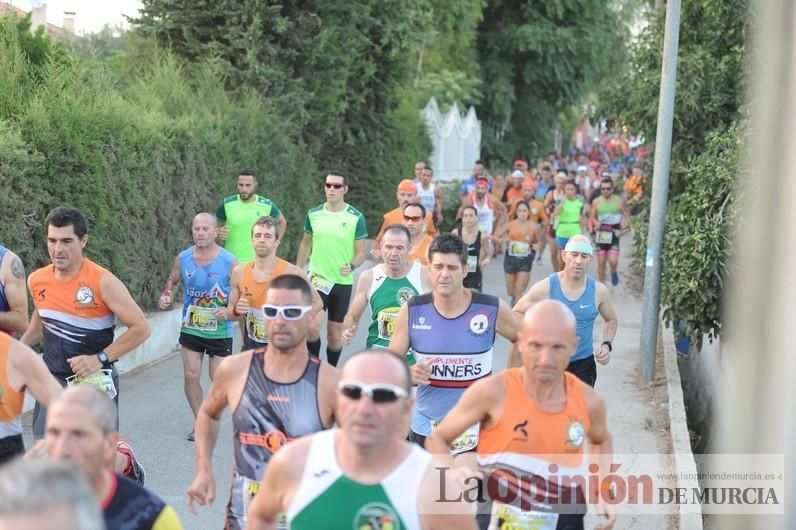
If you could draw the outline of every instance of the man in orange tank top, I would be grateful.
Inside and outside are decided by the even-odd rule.
[[[75,208],[57,207],[50,212],[45,221],[47,229],[47,247],[52,263],[33,272],[28,279],[28,286],[35,308],[26,331],[20,340],[29,347],[44,341],[43,360],[50,371],[62,385],[86,383],[102,387],[118,406],[119,378],[114,363],[149,338],[150,327],[144,314],[121,281],[109,271],[84,256],[83,251],[88,241],[88,224],[82,213]],[[33,436],[42,438],[47,410],[37,402],[34,412]],[[113,336],[117,319],[128,329],[117,338]]]
[[[265,293],[272,280],[283,274],[292,274],[303,277],[304,273],[300,268],[276,256],[276,251],[281,241],[278,222],[273,217],[263,216],[256,221],[252,228],[251,239],[255,252],[255,260],[234,267],[231,274],[231,287],[228,309],[234,317],[245,316],[244,342],[243,351],[267,346],[268,342],[262,310],[265,300]],[[308,342],[314,342],[319,339],[321,318],[314,321],[308,336]],[[318,292],[312,289],[312,306],[317,313],[322,310],[323,304]]]
[[[590,457],[597,458],[601,478],[609,472],[612,454],[612,438],[607,428],[606,403],[596,391],[566,371],[570,356],[577,346],[576,321],[571,311],[560,301],[546,300],[533,306],[525,315],[517,342],[523,365],[476,382],[466,390],[456,405],[426,440],[426,448],[455,471],[466,487],[473,488],[473,477],[484,478],[488,500],[492,500],[489,514],[478,515],[483,528],[502,528],[507,522],[518,528],[532,527],[548,530],[582,528],[590,492],[564,482],[563,477],[582,477],[587,485],[587,465],[584,447],[588,444]],[[451,445],[473,425],[479,425],[476,455],[465,453],[454,460],[448,453]],[[615,523],[616,515],[601,495],[596,511],[607,519],[599,528],[609,530]],[[497,477],[509,486],[510,495],[499,493],[495,487]],[[528,491],[529,484],[535,484],[535,492]]]

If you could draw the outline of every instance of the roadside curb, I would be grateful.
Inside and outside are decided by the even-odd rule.
[[[677,476],[676,487],[692,491],[699,488],[699,484],[696,478],[698,472],[691,448],[683,395],[673,331],[672,327],[665,327],[661,324],[665,373],[667,382],[668,408],[674,470]],[[687,530],[703,530],[702,512],[698,504],[678,504],[679,528]]]

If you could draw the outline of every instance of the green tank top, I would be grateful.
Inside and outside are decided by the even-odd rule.
[[[422,287],[420,278],[421,264],[416,260],[405,277],[397,279],[390,278],[385,272],[382,263],[372,269],[373,275],[371,286],[368,297],[372,318],[366,344],[369,349],[373,346],[387,348],[392,335],[396,318],[401,306],[414,296],[421,293]]]
[[[568,238],[582,233],[580,224],[581,214],[583,210],[583,201],[579,199],[570,200],[566,199],[562,201],[562,210],[559,216],[556,232],[556,237]]]
[[[336,428],[314,434],[301,481],[286,513],[288,527],[292,530],[316,530],[322,528],[334,528],[360,530],[421,530],[418,509],[418,497],[423,477],[431,462],[431,456],[414,444],[404,460],[377,484],[362,484],[345,476],[337,463],[335,444]]]
[[[603,197],[598,198],[596,211],[598,220],[600,224],[615,225],[620,224],[622,220],[622,215],[619,206],[619,197],[615,194],[610,201],[606,201]]]

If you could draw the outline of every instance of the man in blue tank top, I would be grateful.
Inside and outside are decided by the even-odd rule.
[[[577,325],[578,346],[566,369],[591,386],[595,385],[597,373],[595,360],[604,365],[609,362],[612,346],[618,327],[618,319],[605,285],[588,276],[586,270],[591,262],[594,249],[585,235],[572,236],[561,253],[565,269],[537,282],[516,304],[513,310],[521,318],[531,306],[545,299],[559,300],[569,307],[576,317]],[[594,324],[598,314],[603,320],[603,342],[595,353],[593,344]],[[518,356],[513,353],[510,364],[513,367],[521,364]]]
[[[496,333],[502,335],[511,342],[515,341],[519,325],[507,304],[499,298],[463,288],[463,281],[468,272],[467,245],[457,236],[450,234],[439,234],[429,246],[430,272],[433,292],[414,297],[399,311],[389,349],[400,356],[406,356],[411,368],[413,383],[417,384],[417,399],[411,427],[412,439],[422,445],[425,439],[456,403],[466,388],[476,381],[491,374],[493,369],[493,352]],[[468,442],[472,447],[459,447],[461,451],[472,449],[477,443],[477,436]]]
[[[196,473],[188,491],[189,504],[193,510],[193,501],[201,505],[212,503],[216,493],[211,461],[219,430],[220,419],[225,408],[232,410],[233,436],[233,464],[232,483],[227,511],[225,528],[235,530],[246,528],[245,517],[250,503],[259,489],[266,467],[275,453],[295,438],[331,427],[334,422],[334,410],[337,392],[338,374],[334,367],[309,354],[306,340],[316,312],[312,307],[311,287],[303,276],[284,274],[273,279],[266,292],[263,314],[270,341],[265,350],[252,350],[225,358],[218,367],[210,390],[201,406],[196,423]]]

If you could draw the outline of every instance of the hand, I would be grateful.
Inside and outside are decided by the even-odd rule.
[[[96,355],[79,355],[67,359],[71,369],[77,375],[81,377],[86,377],[98,371],[103,367],[102,362],[98,359]]]
[[[381,256],[379,247],[375,247],[370,250],[370,252],[371,258],[378,263],[379,262],[381,262]]]
[[[229,319],[229,315],[226,307],[218,307],[213,310],[213,314],[216,319],[220,321],[230,320]]]
[[[354,324],[348,328],[344,329],[342,336],[342,342],[344,346],[349,346],[355,337],[358,325]]]
[[[158,304],[158,306],[160,310],[164,310],[168,309],[171,305],[172,303],[172,299],[171,295],[163,294],[159,297]]]
[[[426,384],[429,382],[429,378],[431,374],[431,362],[426,360],[418,362],[414,365],[410,367],[410,370],[413,384]]]
[[[481,269],[485,269],[490,262],[491,262],[491,258],[488,257],[481,261],[480,266]]]
[[[606,521],[597,525],[594,530],[611,530],[614,526],[617,518],[614,506],[605,502],[605,500],[601,499],[598,503],[597,512],[600,516],[604,517]]]
[[[44,439],[39,439],[24,455],[24,459],[40,458],[44,458],[48,457],[47,447],[46,447]]]
[[[596,361],[603,365],[607,365],[610,359],[610,351],[607,345],[602,345],[599,350],[595,355]]]
[[[346,264],[341,267],[340,267],[339,271],[341,275],[346,276],[350,274],[353,270],[353,269],[350,263]]]
[[[250,305],[247,297],[242,295],[235,306],[235,312],[240,315],[247,313],[250,309]]]
[[[228,228],[226,225],[221,227],[218,230],[217,240],[222,242],[226,240],[228,236]]]
[[[215,496],[215,482],[211,472],[208,471],[198,470],[192,482],[187,491],[187,500],[189,507],[194,515],[197,513],[192,502],[196,501],[199,505],[203,506],[211,504],[214,500]]]
[[[472,488],[472,478],[483,480],[484,476],[483,472],[478,468],[474,468],[469,466],[457,466],[452,471],[452,476],[466,489]]]

